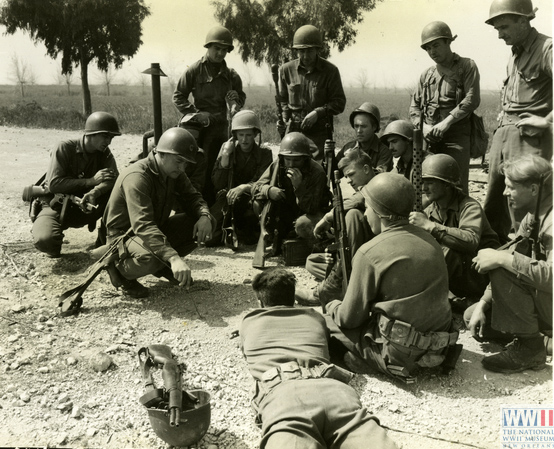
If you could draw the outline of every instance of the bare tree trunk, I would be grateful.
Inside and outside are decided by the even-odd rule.
[[[81,79],[83,98],[83,113],[87,118],[92,112],[92,106],[90,90],[88,82],[88,63],[82,55],[80,64],[81,68]]]

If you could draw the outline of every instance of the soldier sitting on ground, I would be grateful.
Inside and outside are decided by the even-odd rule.
[[[476,256],[478,251],[484,248],[499,248],[498,236],[492,229],[480,204],[461,190],[459,166],[454,158],[445,154],[436,154],[428,157],[422,164],[423,191],[430,203],[424,212],[412,212],[409,219],[411,223],[429,232],[438,242],[442,246],[449,274],[449,290],[458,297],[453,299],[453,306],[464,308],[479,299],[483,293],[489,281],[487,274],[481,274],[472,268],[472,259]]]
[[[216,224],[211,241],[207,242],[207,246],[214,246],[222,243],[222,227],[224,219],[224,211],[231,213],[231,207],[234,218],[234,224],[239,241],[249,244],[254,244],[259,238],[259,220],[252,208],[251,188],[273,161],[271,149],[258,145],[254,140],[261,132],[260,120],[252,110],[242,110],[233,117],[232,124],[232,131],[233,135],[229,141],[223,144],[212,174],[212,182],[217,193],[215,204],[209,209],[216,220]]]
[[[494,372],[511,373],[532,369],[536,370],[545,368],[546,352],[543,334],[552,338],[552,179],[551,163],[536,155],[524,155],[504,162],[500,170],[505,179],[506,187],[504,193],[511,207],[519,214],[527,213],[519,227],[516,238],[521,241],[504,250],[482,249],[474,259],[475,267],[480,273],[487,273],[490,278],[490,284],[479,302],[466,310],[464,318],[473,336],[480,341],[487,340],[514,340],[500,353],[482,359],[483,368]]]
[[[273,268],[259,274],[254,278],[252,286],[261,307],[250,312],[244,317],[240,330],[241,346],[250,371],[256,382],[256,393],[252,403],[257,415],[256,419],[262,429],[262,440],[259,447],[267,449],[302,448],[352,448],[370,447],[376,449],[392,449],[397,447],[379,424],[378,420],[363,407],[356,391],[347,384],[352,375],[346,371],[330,364],[328,343],[329,334],[322,316],[311,308],[294,308],[295,279],[294,274],[282,268]]]
[[[390,171],[392,167],[392,154],[390,149],[378,138],[377,133],[380,129],[380,112],[377,106],[369,102],[365,102],[350,114],[350,123],[356,134],[356,139],[345,144],[337,155],[336,160],[339,161],[344,157],[346,151],[353,148],[358,148],[368,154],[371,160],[371,166],[376,173],[380,173]]]
[[[132,235],[117,254],[118,258],[109,265],[108,272],[113,285],[120,288],[131,297],[140,298],[148,295],[148,289],[138,282],[137,278],[151,274],[162,276],[179,285],[189,287],[192,281],[191,270],[183,258],[201,243],[210,239],[214,222],[207,205],[199,192],[192,185],[185,173],[186,164],[195,162],[196,142],[188,131],[175,127],[168,130],[161,136],[155,149],[145,158],[126,168],[118,177],[104,215],[107,231],[108,244],[132,228]],[[171,215],[175,201],[179,201],[184,212]]]
[[[87,226],[91,232],[96,228],[96,222],[102,215],[118,174],[116,162],[108,146],[114,137],[121,135],[116,118],[105,112],[94,112],[86,120],[83,138],[61,142],[51,156],[50,164],[46,176],[46,186],[50,194],[42,200],[42,209],[33,224],[32,232],[35,247],[50,257],[60,257],[65,229]],[[105,243],[105,230],[101,227],[98,232],[96,247]]]
[[[366,216],[373,232],[376,236],[358,250],[353,260],[351,278],[343,300],[333,300],[322,303],[327,313],[327,324],[336,343],[337,351],[333,356],[344,361],[351,370],[362,373],[382,372],[408,382],[412,381],[419,367],[431,367],[440,365],[444,360],[449,348],[456,343],[458,333],[451,331],[452,320],[450,305],[448,301],[448,273],[441,247],[431,235],[422,229],[408,223],[408,217],[413,208],[415,200],[415,189],[404,176],[388,173],[382,173],[375,176],[361,191],[366,201]]]
[[[259,216],[266,201],[271,201],[275,203],[279,221],[278,237],[274,243],[272,250],[273,255],[278,255],[281,250],[281,242],[285,237],[298,236],[313,243],[313,229],[315,225],[323,215],[328,206],[330,194],[327,186],[326,175],[321,165],[314,161],[311,156],[309,139],[299,132],[293,132],[286,135],[281,142],[278,160],[271,164],[252,188],[255,212]],[[275,170],[280,170],[277,174],[277,185],[272,186],[270,182]]]
[[[393,159],[393,165],[391,172],[403,175],[412,182],[413,147],[414,146],[413,137],[413,133],[414,129],[412,124],[405,120],[395,120],[386,126],[384,133],[381,137],[381,142],[388,146],[391,152]]]

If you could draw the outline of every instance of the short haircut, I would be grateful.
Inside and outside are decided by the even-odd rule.
[[[355,164],[362,168],[365,165],[372,167],[371,160],[370,156],[362,150],[357,148],[353,148],[346,151],[343,158],[342,157],[338,163],[338,168],[341,170],[352,164]]]
[[[507,178],[514,183],[526,185],[537,184],[541,183],[541,177],[545,179],[544,184],[545,190],[550,191],[552,188],[552,167],[550,162],[540,156],[532,154],[528,154],[517,158],[505,161],[500,166],[500,172]]]
[[[292,272],[280,267],[276,267],[264,271],[256,275],[252,282],[252,286],[257,298],[261,303],[263,307],[269,307],[281,305],[286,306],[293,306],[295,301],[295,295],[296,277]]]

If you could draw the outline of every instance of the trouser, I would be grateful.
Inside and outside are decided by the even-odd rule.
[[[308,449],[357,449],[365,447],[375,449],[393,449],[397,447],[379,424],[378,420],[364,409],[355,390],[349,386],[335,379],[319,378],[311,379],[290,380],[281,383],[265,396],[259,406],[259,411],[262,422],[262,434],[261,449],[281,449],[285,448]]]
[[[154,274],[169,267],[160,258],[155,256],[148,250],[144,241],[139,236],[134,236],[125,241],[123,255],[120,250],[120,257],[117,267],[122,275],[129,280],[136,279],[150,274]],[[171,247],[176,250],[179,256],[183,257],[191,253],[197,246],[193,236],[193,228],[197,220],[185,214],[175,214],[169,218],[164,226],[160,228],[166,237]],[[110,238],[108,238],[108,243],[111,243]]]
[[[523,217],[508,206],[508,202],[503,195],[505,188],[505,179],[500,170],[502,162],[514,159],[527,154],[536,154],[548,160],[552,158],[552,132],[545,131],[541,134],[533,137],[520,135],[520,130],[513,125],[507,125],[497,129],[494,134],[489,154],[489,174],[487,191],[483,209],[492,228],[498,235],[501,244],[506,243],[509,239],[508,235],[512,227],[516,230],[516,225]]]
[[[472,297],[476,299],[480,298],[488,285],[489,279],[487,274],[481,274],[472,268],[472,258],[476,255],[472,254],[462,253],[443,246],[443,251],[448,269],[449,279],[449,290],[457,296],[462,297]]]
[[[454,158],[458,164],[460,169],[460,186],[465,193],[468,193],[469,170],[470,156],[470,135],[471,127],[468,119],[454,124],[450,128],[444,135],[443,139],[437,143],[428,143],[427,149],[430,153],[437,154],[447,154]]]
[[[90,213],[85,213],[76,205],[69,200],[63,219],[63,224],[60,218],[60,209],[56,205],[54,209],[45,204],[33,224],[32,233],[35,247],[40,251],[52,256],[56,257],[60,254],[64,236],[63,231],[69,228],[79,228],[87,226],[91,232],[95,229],[97,220],[101,218],[105,209],[109,195],[102,195],[97,202],[98,207]]]
[[[206,167],[204,188],[201,194],[210,207],[215,202],[216,194],[211,177],[216,160],[222,145],[228,138],[228,124],[226,121],[223,123],[219,123],[213,124],[203,129],[198,140],[198,146],[202,148],[206,155]]]

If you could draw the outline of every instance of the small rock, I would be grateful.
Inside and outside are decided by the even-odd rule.
[[[107,354],[102,352],[98,352],[90,357],[89,362],[91,366],[95,371],[99,372],[103,372],[107,370],[112,363],[112,358]]]
[[[11,343],[16,342],[20,337],[20,335],[16,334],[8,336],[7,341]]]
[[[206,448],[209,449],[218,449],[218,446],[213,444],[211,444]]]
[[[50,371],[49,367],[45,366],[41,367],[39,367],[37,371],[40,373],[44,374],[49,372]]]
[[[11,311],[15,313],[20,313],[26,310],[25,306],[21,304],[16,304],[11,307]]]
[[[115,344],[117,345],[113,345],[107,348],[105,352],[108,353],[113,353],[117,352],[120,348],[119,349],[119,345]]]
[[[98,431],[97,429],[93,428],[88,428],[86,432],[86,436],[89,438],[93,437]]]
[[[62,433],[55,438],[55,442],[57,445],[61,445],[65,443],[68,438],[68,437],[67,433]]]
[[[9,365],[9,367],[11,370],[15,370],[19,368],[20,367],[20,363],[16,361]]]
[[[19,397],[23,402],[28,403],[30,400],[31,399],[28,393],[24,392],[22,393],[21,393]]]
[[[52,388],[52,394],[56,395],[60,393],[60,391],[59,387],[56,386]]]
[[[46,322],[48,319],[48,317],[42,314],[40,314],[37,318],[38,321],[41,322]]]
[[[80,407],[75,405],[76,406],[73,406],[71,414],[71,417],[75,419],[79,418],[82,416],[81,409]]]
[[[69,356],[66,360],[67,365],[71,365],[70,366],[77,364],[77,359],[74,359],[76,358]]]
[[[69,399],[69,395],[66,393],[62,393],[58,398],[58,402],[61,403],[67,402]]]

